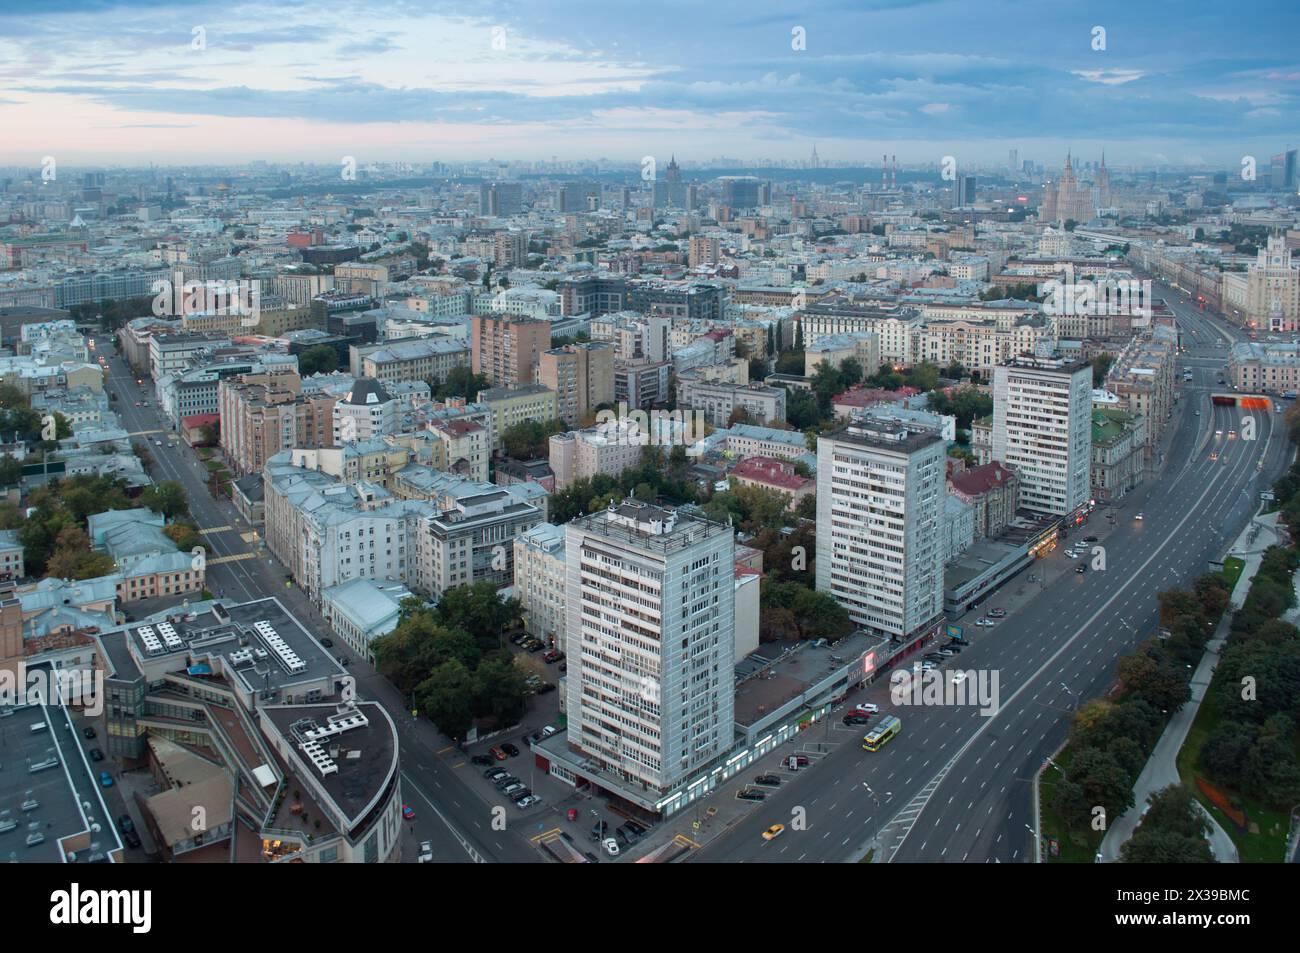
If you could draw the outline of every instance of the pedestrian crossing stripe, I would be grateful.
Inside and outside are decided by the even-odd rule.
[[[232,530],[234,527],[230,525],[206,528],[202,528],[198,531],[202,534],[218,533]]]
[[[212,558],[207,560],[207,565],[212,565],[256,558],[256,554],[250,552]]]
[[[146,436],[163,433],[165,432],[160,429],[156,429],[152,430],[145,430],[134,432],[128,432],[128,437]]]

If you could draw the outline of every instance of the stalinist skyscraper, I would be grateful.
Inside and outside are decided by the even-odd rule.
[[[1072,219],[1080,223],[1091,220],[1097,213],[1093,203],[1090,189],[1081,186],[1074,175],[1071,153],[1067,153],[1067,160],[1060,179],[1055,188],[1048,186],[1039,214],[1040,221],[1044,223],[1053,222],[1061,222]]]

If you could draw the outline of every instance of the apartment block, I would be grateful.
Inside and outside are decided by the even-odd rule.
[[[492,386],[501,387],[533,382],[542,352],[550,348],[551,334],[550,322],[534,318],[499,315],[478,315],[473,318],[472,333],[472,368],[474,373],[484,374]]]
[[[514,584],[516,597],[521,600],[526,628],[529,633],[567,652],[564,643],[566,632],[566,549],[564,528],[543,521],[514,539]]]
[[[492,451],[500,451],[503,447],[503,436],[505,431],[516,424],[527,421],[543,423],[558,419],[557,393],[546,384],[522,383],[516,386],[487,388],[477,394],[477,403],[487,407],[491,414]]]
[[[816,589],[834,597],[856,623],[874,632],[905,640],[931,622],[943,611],[943,582],[945,474],[946,449],[943,440],[933,432],[915,432],[904,426],[861,424],[818,436]]]
[[[628,501],[571,522],[566,527],[567,716],[569,745],[581,751],[596,771],[659,793],[704,767],[731,747],[733,734],[735,608],[734,579],[735,544],[731,527],[649,504]]]
[[[558,417],[571,426],[577,426],[600,405],[614,403],[615,397],[614,347],[608,342],[590,342],[566,345],[560,348],[543,351],[539,358],[537,382],[556,393]]]
[[[1092,369],[1088,363],[1024,356],[994,368],[994,416],[992,432],[992,457],[1015,471],[1020,480],[1020,503],[1024,508],[1051,515],[1068,516],[1090,501],[1092,410]]]

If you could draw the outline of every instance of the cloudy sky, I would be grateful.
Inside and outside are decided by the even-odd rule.
[[[1158,0],[834,0],[781,4],[755,0],[553,0],[458,2],[423,0],[218,3],[173,0],[0,0],[0,164],[35,165],[48,154],[67,164],[218,163],[253,159],[337,162],[344,154],[366,161],[605,157],[632,160],[672,152],[688,162],[719,157],[794,159],[810,155],[874,164],[882,153],[897,154],[900,162],[935,162],[948,153],[968,162],[1003,161],[1013,146],[1024,157],[1055,163],[1067,147],[1092,159],[1104,144],[1110,165],[1236,165],[1243,154],[1265,155],[1300,143],[1300,4],[1292,0],[1260,0],[1252,5]]]

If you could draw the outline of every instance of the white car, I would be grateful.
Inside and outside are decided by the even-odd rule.
[[[961,684],[967,677],[968,673],[963,670],[949,672],[951,682],[954,684]]]
[[[1144,518],[1144,514],[1140,512],[1136,514],[1135,519],[1140,521],[1145,519]]]
[[[607,854],[611,856],[618,856],[620,849],[618,844],[614,837],[604,838],[603,847]]]
[[[538,796],[534,795],[529,795],[515,802],[515,803],[518,808],[522,810],[541,802],[542,799]]]
[[[433,855],[432,846],[430,841],[423,841],[420,845],[420,851],[418,859],[418,863],[433,863]]]
[[[985,618],[981,618],[976,620],[975,625],[981,627],[985,627],[992,626],[995,624],[992,620]]]
[[[1072,550],[1066,550],[1064,553],[1065,557],[1071,559],[1075,559],[1079,558],[1077,553]]]
[[[873,714],[879,712],[879,706],[873,703],[863,703],[855,706],[855,711]]]

